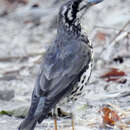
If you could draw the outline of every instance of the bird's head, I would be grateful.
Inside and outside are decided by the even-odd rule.
[[[67,26],[70,26],[74,24],[78,18],[79,20],[82,13],[84,9],[85,11],[90,7],[103,1],[104,0],[70,0],[62,6],[59,13],[59,22],[63,22],[61,23]]]

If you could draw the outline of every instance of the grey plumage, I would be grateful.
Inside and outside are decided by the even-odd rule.
[[[34,90],[32,96],[32,100],[30,109],[28,114],[24,121],[20,124],[19,130],[34,130],[34,128],[37,122],[40,123],[43,121],[51,109],[55,107],[55,105],[65,97],[71,94],[74,92],[76,85],[80,80],[80,79],[84,72],[88,69],[90,61],[91,61],[92,57],[92,48],[88,41],[87,36],[81,34],[81,27],[77,15],[79,8],[80,3],[84,0],[70,0],[70,1],[63,5],[60,10],[59,15],[59,23],[58,27],[56,40],[51,44],[43,58],[40,68],[40,71],[37,77],[37,78]]]

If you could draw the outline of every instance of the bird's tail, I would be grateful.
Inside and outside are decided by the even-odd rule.
[[[20,125],[18,129],[19,130],[34,130],[34,129],[36,125],[37,121],[33,120],[29,120],[25,119]]]
[[[20,125],[18,129],[19,130],[34,130],[35,127],[37,123],[39,118],[42,114],[44,108],[45,98],[46,97],[41,97],[37,98],[34,96],[33,95],[32,100],[31,106],[29,112],[27,116],[24,120]]]

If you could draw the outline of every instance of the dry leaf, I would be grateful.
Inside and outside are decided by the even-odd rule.
[[[127,79],[122,79],[120,78],[124,76],[127,74],[123,71],[118,70],[120,69],[114,68],[110,68],[112,69],[108,72],[100,76],[100,78],[104,78],[106,82],[111,82],[111,81],[119,83],[124,84],[127,82]]]
[[[102,108],[103,116],[102,115],[103,121],[104,122],[102,123],[107,124],[111,126],[115,125],[116,122],[120,120],[120,118],[116,112],[107,107],[103,107],[105,108]]]
[[[116,77],[121,76],[119,77],[124,76],[127,74],[123,71],[121,71],[115,68],[111,68],[111,70],[110,71],[106,73],[99,77],[104,78]]]

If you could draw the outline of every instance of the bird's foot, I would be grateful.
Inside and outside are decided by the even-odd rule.
[[[58,115],[59,117],[70,118],[72,117],[72,113],[67,112],[63,110],[60,108],[56,109],[58,110]]]

